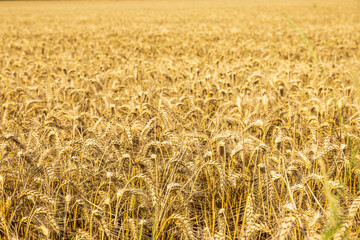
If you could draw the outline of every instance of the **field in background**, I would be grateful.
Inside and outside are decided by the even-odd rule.
[[[360,138],[359,85],[360,59],[360,6],[356,1],[197,1],[121,1],[117,2],[26,2],[0,3],[0,239],[333,239],[356,239],[360,237]],[[319,61],[308,51],[312,45]]]

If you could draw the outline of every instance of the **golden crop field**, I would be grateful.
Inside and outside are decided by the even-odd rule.
[[[153,0],[149,1],[76,2],[0,2],[0,239],[149,239],[153,240],[184,239],[244,239],[360,239],[360,4],[356,1],[281,0],[263,1],[254,0],[200,1]]]

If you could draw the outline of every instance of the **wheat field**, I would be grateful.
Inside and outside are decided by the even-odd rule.
[[[149,239],[153,240],[182,239],[242,239],[360,239],[360,82],[360,4],[356,1],[271,1],[229,0],[224,2],[196,1],[154,0],[150,1],[88,2],[0,2],[0,239]]]

